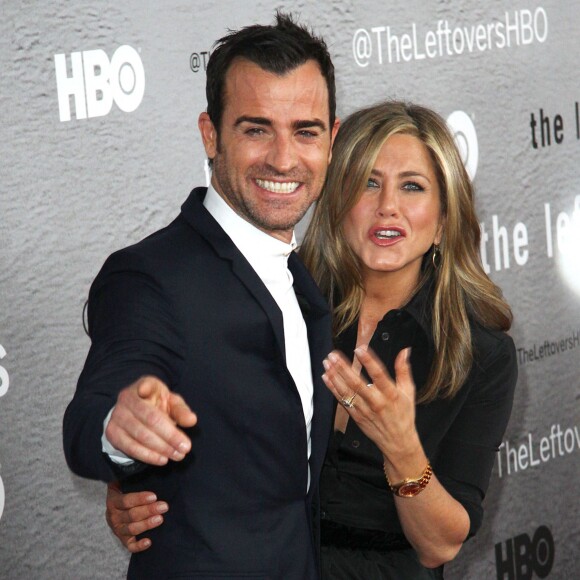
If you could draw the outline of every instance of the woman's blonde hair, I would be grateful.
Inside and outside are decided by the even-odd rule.
[[[433,258],[434,247],[429,250],[423,260],[422,276],[417,289],[434,277],[434,291],[432,328],[436,352],[425,388],[418,395],[418,402],[429,402],[438,397],[453,397],[464,383],[473,363],[470,318],[491,329],[507,330],[511,327],[512,314],[499,289],[484,272],[479,257],[480,229],[474,208],[473,189],[454,141],[444,121],[438,114],[424,107],[400,102],[385,102],[353,113],[342,124],[334,144],[332,160],[323,192],[318,202],[301,248],[302,257],[333,309],[334,332],[337,336],[353,323],[359,315],[364,293],[359,260],[347,244],[342,226],[345,217],[360,198],[382,146],[392,135],[403,134],[417,137],[429,151],[439,183],[443,230],[438,257]]]

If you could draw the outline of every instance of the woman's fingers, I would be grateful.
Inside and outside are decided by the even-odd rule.
[[[337,351],[333,351],[328,356],[323,363],[325,370],[323,377],[324,382],[334,395],[338,401],[344,404],[345,401],[352,403],[356,397],[359,390],[362,384],[362,380],[351,368],[350,362],[345,358],[343,354]],[[344,405],[349,408],[348,404]]]
[[[414,403],[415,390],[410,363],[410,347],[400,351],[395,360],[395,382],[391,377],[379,357],[370,349],[366,347],[358,347],[355,351],[355,355],[361,364],[366,370],[371,380],[369,388],[366,382],[358,373],[353,370],[351,362],[339,351],[334,351],[330,353],[323,363],[325,370],[323,377],[324,382],[339,402],[349,409],[364,402],[372,406],[379,405],[382,409],[381,396],[384,403],[388,401],[395,402],[402,394]]]
[[[410,360],[411,348],[406,348],[398,353],[395,362],[395,366],[396,384],[398,388],[414,402],[415,400],[416,387],[413,379]]]
[[[390,387],[396,387],[386,368],[378,356],[368,347],[359,346],[355,350],[355,355],[361,364],[366,370],[372,384],[382,389]]]

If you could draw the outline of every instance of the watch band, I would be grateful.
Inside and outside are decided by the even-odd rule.
[[[415,478],[407,478],[395,484],[391,484],[387,475],[385,465],[385,476],[388,484],[393,494],[402,497],[413,497],[419,494],[426,487],[430,480],[433,472],[430,463],[428,463],[421,475]]]

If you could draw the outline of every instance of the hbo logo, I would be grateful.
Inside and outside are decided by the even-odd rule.
[[[540,526],[535,532],[532,539],[524,533],[506,541],[495,545],[497,580],[532,580],[534,572],[539,578],[546,578],[552,569],[555,555],[554,541],[550,530],[545,526]]]
[[[54,58],[57,84],[60,121],[69,121],[71,117],[70,98],[74,99],[76,118],[83,119],[107,115],[111,109],[113,100],[123,112],[133,112],[141,104],[145,87],[145,76],[143,64],[137,51],[130,46],[124,45],[117,48],[110,61],[105,52],[100,49],[81,52],[74,52],[70,54],[71,75],[68,74],[65,54],[56,54]]]

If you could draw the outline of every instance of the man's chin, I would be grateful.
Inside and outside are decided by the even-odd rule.
[[[265,231],[292,231],[298,222],[303,218],[307,211],[303,212],[299,212],[286,216],[279,216],[279,219],[273,220],[272,221],[271,216],[264,216],[263,218],[253,222],[256,226]]]

